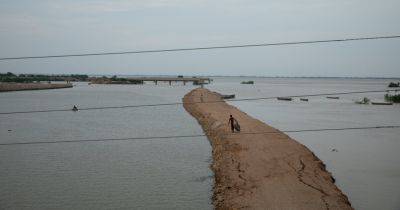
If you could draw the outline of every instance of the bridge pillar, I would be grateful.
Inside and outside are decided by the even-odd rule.
[[[157,80],[154,81],[155,83],[156,86],[158,82]]]
[[[186,85],[186,81],[183,81],[183,84]]]
[[[173,81],[169,81],[169,85],[171,86],[171,82]]]

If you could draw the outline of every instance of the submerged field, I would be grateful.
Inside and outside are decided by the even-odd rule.
[[[0,208],[23,208],[29,206],[35,209],[52,208],[60,209],[152,208],[212,209],[211,200],[213,181],[213,175],[209,167],[212,162],[210,144],[205,137],[166,140],[83,143],[0,147]],[[355,209],[398,209],[400,192],[400,170],[398,166],[400,143],[398,139],[400,132],[396,129],[337,131],[311,133],[288,134],[312,150],[327,166],[339,187],[347,196]],[[121,109],[6,115],[1,115],[0,132],[1,143],[85,139],[203,134],[200,125],[179,105],[160,107]],[[282,130],[387,125],[397,124],[400,116],[399,105],[387,106],[359,105],[353,102],[367,96],[372,101],[384,101],[384,93],[340,96],[339,100],[329,100],[324,97],[310,97],[308,102],[296,100],[290,101],[269,100],[229,102],[253,117]],[[86,107],[116,106],[181,102],[182,97],[196,86],[178,84],[112,85],[88,85],[84,83],[76,83],[73,89],[8,92],[0,94],[0,112],[55,109],[69,109],[74,105]],[[391,80],[369,79],[295,79],[218,77],[206,88],[225,94],[236,94],[236,98],[245,98],[384,89]],[[254,85],[239,83],[253,79]]]

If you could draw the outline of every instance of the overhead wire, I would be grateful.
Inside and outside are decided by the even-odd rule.
[[[208,136],[204,134],[197,134],[195,135],[185,135],[163,136],[137,137],[121,138],[92,139],[68,140],[46,141],[19,142],[1,143],[0,142],[0,146],[30,145],[45,144],[70,143],[91,142],[98,142],[121,141],[137,141],[139,140],[170,139],[188,138],[203,137]],[[283,132],[284,133],[289,133],[312,132],[332,131],[353,130],[361,130],[372,129],[395,128],[400,128],[400,125],[386,125],[382,126],[378,126],[356,127],[334,128],[307,129],[291,130],[284,130],[280,131],[278,130],[274,131],[260,132],[249,132],[233,133],[229,133],[223,134],[223,136],[242,135],[254,135],[271,134]]]
[[[137,50],[131,51],[109,52],[81,53],[77,54],[65,54],[53,55],[31,56],[9,57],[1,57],[0,61],[15,60],[40,59],[60,58],[73,57],[99,56],[112,55],[136,54],[153,53],[165,53],[169,52],[190,51],[208,50],[223,49],[241,48],[258,47],[279,46],[286,45],[298,45],[311,44],[322,43],[341,42],[358,41],[367,40],[390,39],[395,39],[400,38],[400,35],[387,35],[385,36],[378,36],[360,37],[350,38],[332,39],[320,40],[300,41],[286,42],[264,43],[249,44],[237,45],[232,45],[210,46],[204,47],[182,48],[161,49],[149,50]]]
[[[297,45],[323,43],[356,41],[367,40],[390,39],[395,39],[400,38],[400,35],[394,35],[392,36],[377,36],[337,39],[302,41],[288,42],[266,43],[256,44],[232,45],[186,48],[162,49],[113,52],[86,53],[78,54],[70,54],[52,55],[36,56],[4,57],[0,58],[0,61],[15,60],[38,59],[54,58],[77,57],[93,56],[116,55],[131,54],[154,53],[159,53],[185,51],[211,50],[218,49],[242,48],[255,47],[280,46],[285,45]],[[119,138],[99,139],[64,140],[52,141],[17,142],[7,143],[0,143],[0,146],[25,145],[42,144],[68,143],[87,142],[127,141],[138,140],[169,139],[203,137],[207,135],[201,134],[195,135],[160,136],[146,137]],[[296,130],[287,130],[282,132],[287,133],[310,132],[332,131],[347,130],[373,129],[388,128],[399,128],[400,126],[394,125],[388,126],[357,127],[339,128],[310,129]],[[112,109],[131,108],[148,107],[163,106],[180,105],[185,103],[179,102],[173,103],[146,104],[138,105],[113,106],[103,107],[93,107],[81,108],[78,110],[89,110]],[[309,94],[286,96],[284,97],[310,97],[317,96],[338,95],[355,94],[381,92],[385,92],[390,90],[373,90],[371,91],[359,91],[335,93]],[[0,115],[4,115],[30,113],[58,112],[71,111],[71,109],[55,109],[51,110],[22,111],[8,112],[1,112]],[[265,100],[278,98],[280,96],[269,97],[248,98],[225,100],[228,101],[242,101]],[[277,133],[281,131],[274,131],[270,132],[248,132],[238,133],[240,135]],[[186,103],[188,104],[207,103],[217,103],[224,102],[224,100],[219,101],[197,102]],[[229,136],[233,134],[225,134]]]
[[[266,100],[274,99],[282,97],[291,97],[295,98],[302,97],[314,97],[318,96],[341,95],[357,94],[370,93],[375,93],[391,91],[400,91],[400,89],[395,89],[391,90],[378,90],[360,91],[342,92],[330,93],[308,94],[299,95],[283,96],[260,97],[250,98],[235,99],[223,100],[214,101],[194,102],[190,102],[185,104],[214,103],[219,103],[227,101],[230,102],[243,101]],[[171,103],[145,104],[137,105],[112,106],[96,107],[87,107],[79,108],[79,111],[97,110],[114,109],[134,108],[149,107],[168,106],[177,105],[181,105],[185,103],[181,102],[173,102]],[[61,112],[72,111],[72,109],[49,109],[47,110],[42,110],[20,111],[4,112],[0,112],[0,115],[23,114],[32,113],[40,113],[57,112]]]

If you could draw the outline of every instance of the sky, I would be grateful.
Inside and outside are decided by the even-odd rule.
[[[400,0],[217,0],[39,0],[0,0],[0,57],[29,56],[142,50],[249,44],[347,38],[371,36],[400,35]],[[400,39],[349,42],[251,48],[207,50],[201,51],[104,56],[24,60],[0,61],[0,72],[27,73],[67,74],[71,73],[121,75],[235,75],[262,76],[284,76],[293,77],[302,76],[325,77],[400,77]]]

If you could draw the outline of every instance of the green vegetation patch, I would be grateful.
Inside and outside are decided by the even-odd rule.
[[[400,103],[400,94],[395,94],[393,95],[389,94],[385,94],[385,100],[389,102],[398,103]]]

